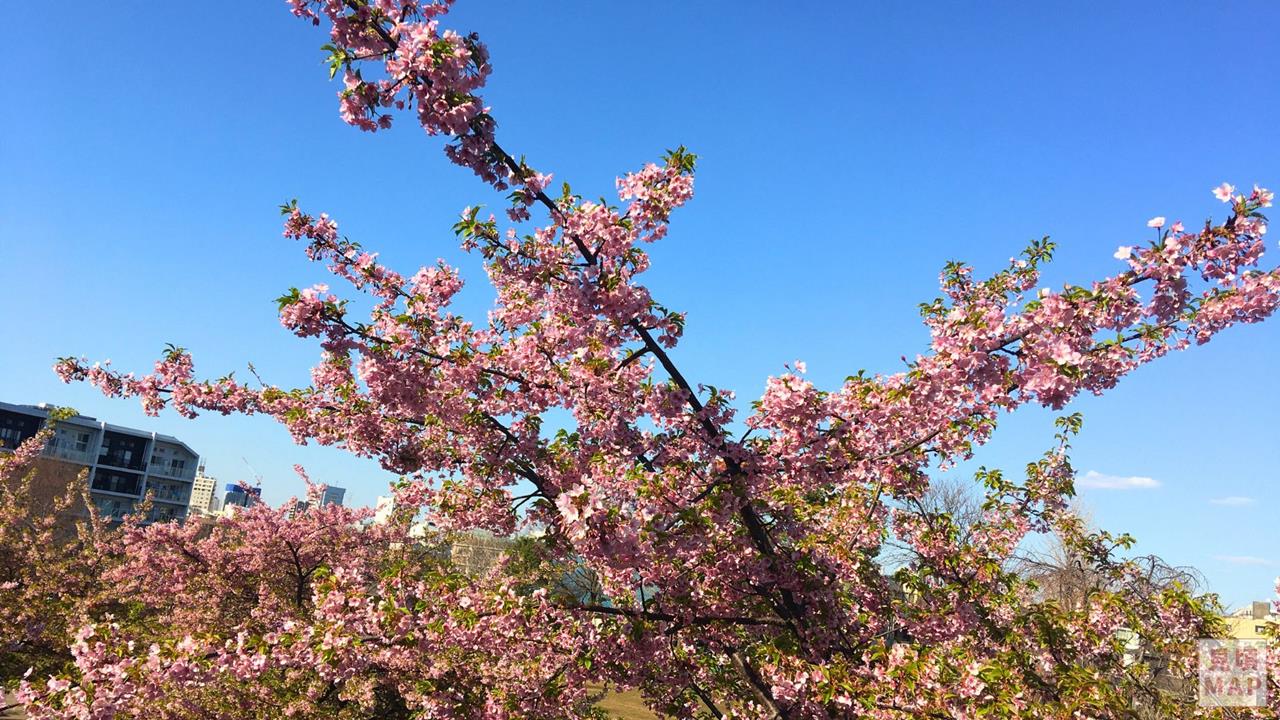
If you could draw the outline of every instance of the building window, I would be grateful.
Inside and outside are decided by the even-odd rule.
[[[147,443],[146,439],[111,432],[107,432],[103,438],[103,442],[98,463],[107,465],[141,471],[146,457],[145,452]]]
[[[26,439],[36,434],[43,422],[41,418],[19,413],[0,410],[0,448],[15,449]]]
[[[50,447],[73,451],[82,453],[87,452],[89,443],[90,436],[88,432],[77,431],[64,428],[59,428],[50,442]]]
[[[0,427],[0,447],[12,449],[16,449],[22,440],[21,433],[17,428],[9,427]]]
[[[141,483],[139,476],[101,468],[95,470],[91,488],[97,490],[133,495],[139,494]]]

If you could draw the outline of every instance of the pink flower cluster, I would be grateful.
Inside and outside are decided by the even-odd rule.
[[[368,131],[388,129],[392,123],[391,110],[415,109],[419,122],[429,135],[446,134],[456,139],[446,150],[455,163],[472,169],[487,182],[503,187],[510,172],[504,160],[493,153],[493,125],[477,92],[483,86],[491,70],[486,47],[474,36],[463,36],[451,30],[440,30],[437,18],[447,12],[451,1],[426,3],[412,0],[389,2],[340,2],[336,0],[289,0],[294,14],[318,24],[323,16],[331,22],[330,72],[343,71],[343,89],[339,94],[341,116],[347,123]],[[366,79],[359,66],[368,63],[378,63],[382,79]]]

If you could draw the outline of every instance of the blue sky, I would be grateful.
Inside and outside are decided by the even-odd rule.
[[[936,295],[937,271],[952,257],[991,271],[1031,239],[1049,234],[1061,247],[1045,284],[1083,281],[1115,271],[1114,248],[1147,240],[1146,219],[1157,214],[1193,222],[1223,211],[1208,189],[1223,181],[1280,186],[1278,47],[1271,36],[1280,8],[1269,4],[1120,3],[1115,5],[818,3],[516,3],[462,0],[447,23],[488,41],[497,67],[485,96],[499,118],[502,144],[589,196],[612,192],[613,178],[682,142],[701,155],[697,198],[680,212],[647,277],[657,299],[689,312],[687,335],[676,356],[693,379],[737,390],[744,405],[784,363],[804,358],[812,380],[830,387],[859,368],[889,372],[925,344],[915,305]],[[393,132],[368,135],[342,125],[319,48],[327,38],[289,15],[283,2],[241,2],[217,15],[196,4],[126,1],[79,3],[37,31],[8,33],[8,99],[0,113],[0,306],[6,308],[0,354],[0,400],[68,404],[99,418],[178,435],[204,454],[211,473],[227,481],[263,474],[266,498],[277,502],[301,490],[289,467],[300,461],[320,480],[349,488],[348,500],[370,504],[389,478],[375,466],[326,448],[298,447],[268,418],[145,416],[133,402],[105,400],[86,387],[61,385],[48,369],[56,355],[77,354],[144,371],[167,341],[191,348],[200,371],[215,376],[253,364],[272,383],[303,384],[317,348],[291,338],[276,322],[273,297],[327,278],[281,235],[276,205],[292,197],[338,218],[344,230],[405,271],[443,256],[470,279],[462,307],[482,313],[490,297],[477,263],[459,252],[449,228],[463,205],[500,203],[406,119]],[[1106,397],[1076,402],[1087,419],[1073,456],[1082,473],[1151,478],[1157,487],[1081,490],[1101,526],[1137,535],[1140,550],[1199,568],[1229,604],[1268,597],[1280,566],[1278,507],[1280,321],[1232,330],[1211,344],[1143,368]],[[1050,445],[1052,413],[1032,411],[1007,420],[980,461],[1016,470]]]

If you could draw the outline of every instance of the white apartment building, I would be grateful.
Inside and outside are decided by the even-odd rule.
[[[149,520],[158,521],[183,518],[187,515],[199,458],[195,451],[177,438],[161,434],[109,424],[87,416],[77,415],[57,423],[54,436],[46,446],[43,455],[47,458],[88,468],[90,499],[103,517],[119,518],[132,512],[148,493],[152,494],[153,504]],[[22,405],[0,402],[0,451],[12,450],[39,431],[48,417],[48,405]]]
[[[199,466],[192,485],[191,498],[189,504],[189,514],[206,515],[213,513],[214,495],[217,484],[217,479],[204,474],[204,466]]]

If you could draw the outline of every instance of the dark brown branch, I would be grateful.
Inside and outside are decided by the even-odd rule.
[[[636,318],[626,323],[641,339],[646,349],[657,357],[664,370],[676,385],[685,391],[687,403],[708,435],[717,446],[715,451],[726,463],[731,477],[737,479],[746,477],[744,469],[729,451],[722,430],[704,416],[704,406],[683,374],[648,329]],[[779,555],[762,518],[753,505],[741,484],[735,483],[741,503],[738,513],[754,546],[776,568]],[[490,151],[515,177],[524,179],[525,167],[499,145],[495,139],[490,142]],[[790,591],[784,588],[780,590],[782,616],[790,621],[799,618],[804,611]],[[560,223],[565,220],[564,211],[541,189],[534,196]],[[576,236],[570,238],[589,265],[598,265],[598,255]],[[391,52],[399,46],[382,26],[381,21],[375,18],[372,24]],[[347,6],[359,11],[362,6],[357,0],[345,0]],[[483,116],[475,122],[483,122]]]
[[[647,346],[636,350],[632,352],[620,362],[616,369],[617,370],[621,370],[641,357],[651,351]]]
[[[785,623],[771,618],[757,618],[748,616],[722,615],[695,616],[686,620],[668,613],[601,605],[570,605],[562,608],[566,610],[589,612],[651,621],[676,623],[678,627],[704,626],[723,623],[733,625],[786,627]]]
[[[717,707],[708,693],[695,682],[690,682],[690,688],[704,705],[716,718],[721,719],[725,717],[724,713]]]
[[[756,698],[767,708],[774,713],[774,717],[783,720],[789,720],[789,715],[782,710],[773,697],[769,686],[739,652],[735,650],[729,653],[732,660],[740,672],[747,680]]]

